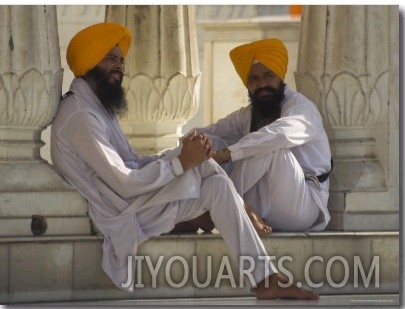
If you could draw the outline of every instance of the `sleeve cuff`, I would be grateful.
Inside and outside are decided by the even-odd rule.
[[[229,146],[228,149],[230,150],[231,160],[233,161],[237,161],[243,158],[244,156],[243,149],[238,149],[238,148],[235,143],[234,145]]]
[[[178,157],[174,157],[174,158],[170,160],[170,166],[172,174],[176,177],[181,175],[185,172],[184,171],[182,167],[182,166]]]

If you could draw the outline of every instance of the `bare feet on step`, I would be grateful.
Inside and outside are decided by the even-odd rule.
[[[261,281],[258,285],[257,288],[253,289],[256,295],[257,299],[275,299],[279,298],[286,299],[317,300],[319,299],[319,295],[315,293],[297,287],[296,285],[292,284],[285,287],[280,286],[279,283],[285,284],[289,282],[282,274],[277,273],[269,276],[268,281],[268,285],[266,288],[266,280]]]
[[[250,207],[245,201],[245,210],[248,215],[248,216],[259,236],[266,236],[271,234],[272,232],[272,228],[263,220],[261,218],[255,211],[252,207]]]

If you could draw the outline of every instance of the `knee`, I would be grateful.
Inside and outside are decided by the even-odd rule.
[[[223,203],[233,195],[236,194],[236,191],[233,184],[231,179],[227,175],[217,174],[209,177],[205,179],[202,190],[205,198],[209,199],[211,204],[219,203]]]
[[[206,184],[208,188],[208,194],[215,195],[223,194],[225,192],[229,191],[232,185],[233,185],[231,179],[226,175],[218,174],[210,176],[207,180]]]
[[[231,180],[228,176],[224,175],[217,174],[217,175],[212,176],[207,179],[206,186],[204,194],[204,198],[208,198],[209,209],[211,209],[217,206],[224,207],[228,207],[228,205],[233,205],[238,203],[242,199],[238,194]]]

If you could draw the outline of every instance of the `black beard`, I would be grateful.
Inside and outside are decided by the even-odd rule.
[[[114,83],[109,82],[108,78],[109,76],[102,70],[96,67],[95,67],[86,74],[86,79],[90,79],[91,83],[95,86],[94,90],[97,97],[98,97],[102,104],[109,114],[121,116],[128,110],[127,103],[125,97],[125,93],[121,85],[122,80]]]
[[[257,130],[266,125],[269,124],[277,119],[281,117],[281,104],[284,99],[285,95],[284,96],[285,83],[281,83],[278,88],[269,87],[265,87],[257,89],[253,94],[249,92],[249,96],[252,106],[251,132],[257,131]],[[272,93],[259,98],[258,93],[264,89]]]

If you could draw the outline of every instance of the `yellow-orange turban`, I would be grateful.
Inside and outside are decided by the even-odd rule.
[[[126,56],[131,42],[131,35],[129,30],[123,26],[115,23],[111,23],[103,22],[104,23],[99,23],[86,28],[77,33],[71,40],[67,48],[67,53],[66,57],[68,65],[76,77],[79,77],[84,75],[98,64],[114,46],[118,45],[119,46],[124,57]]]
[[[276,74],[282,81],[284,81],[288,63],[288,53],[286,48],[282,41],[272,38],[274,39],[266,39],[257,41],[239,46],[231,50],[229,55],[237,72],[245,86],[247,87],[247,81],[252,65],[255,60],[261,63]]]

